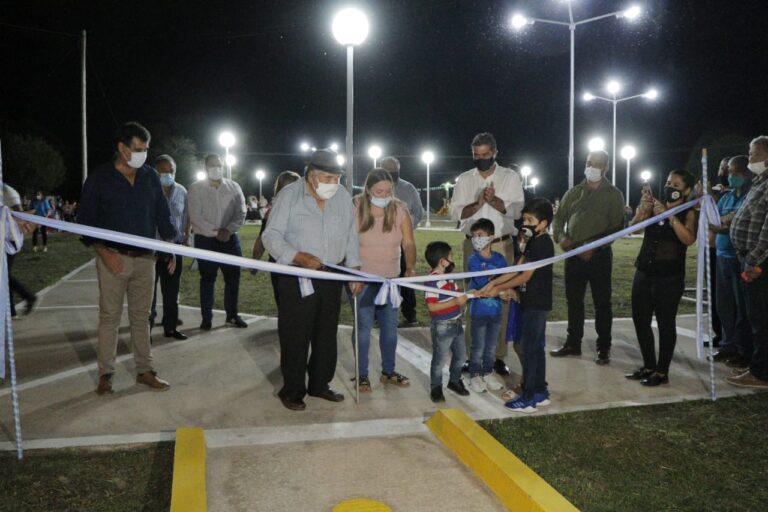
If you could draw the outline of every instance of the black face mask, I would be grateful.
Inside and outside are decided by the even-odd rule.
[[[455,263],[451,261],[449,261],[449,264],[445,267],[444,272],[445,273],[452,273],[455,268]]]
[[[667,186],[664,189],[664,198],[667,203],[671,203],[677,201],[681,199],[683,195],[681,191],[673,187]]]
[[[524,237],[529,238],[533,238],[536,234],[536,228],[538,227],[538,223],[537,225],[523,225],[522,228],[522,233]]]
[[[495,157],[484,159],[474,159],[473,162],[477,169],[482,172],[488,171],[493,165],[495,161]]]

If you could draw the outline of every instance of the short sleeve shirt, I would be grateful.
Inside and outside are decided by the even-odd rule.
[[[525,285],[525,289],[520,292],[522,309],[544,311],[552,311],[553,264],[535,269],[533,276]],[[525,262],[528,263],[547,259],[555,255],[554,244],[551,237],[546,234],[542,234],[529,241],[524,252]]]

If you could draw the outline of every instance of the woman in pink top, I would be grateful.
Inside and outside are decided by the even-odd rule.
[[[407,277],[415,275],[416,251],[412,223],[406,205],[395,198],[392,178],[386,170],[378,168],[370,171],[366,179],[364,192],[354,198],[363,271],[387,278],[397,278],[400,273],[400,256],[402,250],[405,255]],[[371,387],[368,375],[368,353],[374,320],[378,320],[380,331],[379,341],[382,363],[381,383],[403,386],[409,386],[409,379],[395,371],[395,357],[397,342],[398,308],[393,306],[391,297],[386,305],[377,306],[374,302],[381,285],[367,284],[358,299],[358,326],[360,391],[370,391]]]

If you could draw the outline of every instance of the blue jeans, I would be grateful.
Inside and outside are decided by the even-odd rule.
[[[523,385],[524,395],[526,399],[532,398],[534,393],[547,391],[545,355],[545,334],[548,311],[530,310],[523,309],[522,331],[520,343],[522,351]]]
[[[374,320],[378,320],[380,329],[379,343],[382,361],[382,372],[389,374],[395,371],[395,358],[397,343],[398,309],[392,307],[391,300],[382,306],[375,305],[374,300],[379,291],[381,285],[371,284],[366,284],[358,299],[358,315],[357,326],[359,330],[358,338],[359,350],[358,368],[361,377],[368,377],[368,370],[370,341]],[[353,332],[352,342],[354,346],[354,330]]]
[[[501,327],[501,316],[473,316],[471,319],[471,337],[472,339],[470,353],[470,376],[473,377],[492,373],[495,357],[496,347],[500,333]]]
[[[430,382],[431,388],[442,387],[442,376],[443,362],[449,351],[451,352],[451,358],[449,372],[451,382],[458,382],[461,377],[462,366],[466,359],[466,350],[464,340],[464,330],[460,320],[456,321],[436,321],[432,320],[431,328],[432,347],[433,351],[430,372]]]
[[[737,258],[730,258],[717,256],[716,285],[716,304],[722,327],[722,340],[719,349],[729,352],[738,353],[747,359],[751,359],[753,349],[751,328],[746,307],[747,285],[740,277],[741,267]]]
[[[225,283],[224,290],[224,303],[227,319],[238,315],[238,306],[240,275],[240,267],[222,264],[200,259],[198,265],[200,276],[200,291],[201,313],[203,320],[211,321],[214,298],[214,291],[218,270],[221,268]],[[195,235],[195,248],[203,249],[238,256],[242,255],[238,234],[232,234],[228,242],[221,242],[212,237],[206,237],[199,235]]]

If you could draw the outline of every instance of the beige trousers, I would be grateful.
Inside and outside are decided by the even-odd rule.
[[[114,373],[118,339],[118,331],[122,315],[124,299],[127,294],[131,345],[133,353],[136,372],[143,373],[152,370],[149,318],[155,278],[155,258],[151,255],[136,257],[120,255],[123,261],[123,272],[118,275],[111,273],[99,256],[96,257],[99,291],[99,318],[97,351],[99,375]]]
[[[508,349],[506,339],[506,329],[509,313],[509,308],[507,303],[503,303],[502,312],[501,327],[499,338],[496,349],[496,358],[504,360],[508,353]],[[507,241],[494,243],[494,250],[502,253],[507,261],[508,266],[514,264],[514,239],[510,237]],[[463,257],[463,271],[468,272],[468,259],[474,251],[472,244],[471,239],[465,238],[462,245]],[[464,331],[466,348],[467,348],[467,359],[469,359],[471,344],[471,319],[469,313],[469,308],[467,307],[465,318],[466,319]],[[465,291],[469,283],[468,278],[465,282]]]

